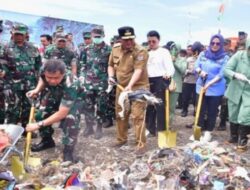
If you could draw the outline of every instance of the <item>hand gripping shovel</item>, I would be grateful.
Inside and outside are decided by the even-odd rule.
[[[165,99],[166,105],[165,109],[166,119],[166,130],[164,131],[159,131],[158,134],[158,144],[159,148],[171,148],[176,147],[176,143],[177,135],[176,131],[172,131],[168,128],[170,128],[170,116],[169,111],[170,103],[169,92],[169,88],[166,88],[165,95]]]
[[[205,91],[204,86],[206,82],[206,78],[204,79],[203,80],[203,84],[200,90],[198,101],[197,108],[195,116],[195,120],[193,132],[194,139],[199,141],[201,136],[201,127],[198,126],[198,124],[200,113],[202,103],[204,94],[205,94]]]

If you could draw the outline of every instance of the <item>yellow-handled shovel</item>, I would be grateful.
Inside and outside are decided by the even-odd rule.
[[[30,149],[32,134],[31,132],[27,132],[25,147],[24,158],[24,166],[26,167],[28,165],[35,167],[41,165],[41,159],[39,158],[30,157]],[[30,123],[34,122],[35,114],[35,104],[34,100],[32,100],[30,113],[29,118],[29,123]]]
[[[201,127],[198,126],[198,123],[201,109],[204,93],[205,95],[205,90],[204,86],[206,81],[206,79],[203,79],[203,85],[200,90],[198,101],[197,107],[196,109],[195,120],[193,132],[194,139],[199,141],[201,136]]]
[[[165,108],[166,120],[166,130],[164,131],[159,131],[158,134],[158,144],[159,148],[171,148],[176,147],[176,143],[177,135],[176,131],[171,131],[170,128],[170,115],[169,110],[170,112],[170,95],[168,87],[165,91],[165,100],[166,104]]]

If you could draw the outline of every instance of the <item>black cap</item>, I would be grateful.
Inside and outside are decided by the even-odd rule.
[[[191,48],[193,52],[197,52],[196,51],[199,53],[202,51],[204,46],[198,41],[194,42]]]
[[[238,36],[242,36],[246,34],[244,31],[239,31],[238,34]]]
[[[122,27],[118,29],[119,37],[122,39],[134,39],[135,37],[134,29],[133,28],[128,26],[123,26],[125,27]]]

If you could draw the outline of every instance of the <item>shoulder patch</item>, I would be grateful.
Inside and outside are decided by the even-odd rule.
[[[113,46],[113,48],[116,48],[121,46],[121,43],[115,43]]]
[[[136,58],[137,61],[143,61],[145,58],[145,54],[143,53],[139,53]]]

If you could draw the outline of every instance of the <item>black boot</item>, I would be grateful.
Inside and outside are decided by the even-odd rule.
[[[94,138],[98,140],[98,139],[102,138],[103,135],[102,130],[102,125],[101,124],[97,124],[97,126]]]
[[[73,156],[74,152],[74,146],[66,145],[65,144],[63,151],[63,161],[69,161],[73,162],[77,161],[74,159],[74,154]]]
[[[238,141],[238,135],[239,125],[238,124],[230,123],[230,139],[227,141],[230,143],[237,143]]]
[[[94,134],[94,128],[93,130],[94,123],[90,122],[89,123],[86,119],[86,127],[83,133],[83,136],[86,137],[90,136],[90,135]]]
[[[187,111],[185,110],[183,110],[181,114],[181,117],[186,117],[187,115]]]
[[[113,126],[113,122],[112,119],[108,119],[107,121],[102,124],[103,129],[104,128],[108,128]]]
[[[38,144],[32,146],[31,149],[33,152],[36,152],[44,150],[55,147],[55,143],[52,137],[44,137],[46,138],[42,138],[41,142]]]
[[[249,129],[248,130],[248,126],[239,125],[239,135],[237,149],[238,151],[243,152],[247,150],[247,147],[248,137],[247,137]]]

